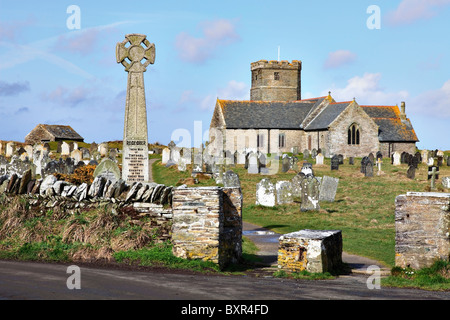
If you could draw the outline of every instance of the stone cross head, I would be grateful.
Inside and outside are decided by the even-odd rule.
[[[117,63],[122,63],[122,64],[127,72],[145,72],[148,65],[150,64],[154,64],[155,58],[155,45],[151,43],[146,39],[146,35],[138,34],[127,34],[124,41],[117,43],[116,48],[116,57]]]

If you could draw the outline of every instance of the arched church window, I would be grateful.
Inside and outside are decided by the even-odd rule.
[[[358,125],[357,124],[353,124],[349,127],[348,132],[348,144],[351,145],[359,145],[360,143],[360,130]]]

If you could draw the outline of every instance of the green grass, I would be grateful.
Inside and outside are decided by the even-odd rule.
[[[323,273],[312,273],[305,270],[300,272],[294,272],[290,273],[283,270],[279,270],[273,273],[274,277],[279,278],[301,279],[316,280],[324,280],[333,279],[336,277],[327,272]]]
[[[206,272],[207,271],[219,272],[219,267],[212,262],[200,260],[188,260],[176,257],[172,254],[172,245],[169,243],[163,243],[147,248],[136,250],[121,251],[114,253],[115,262],[143,266],[153,266],[169,268],[184,269]]]
[[[450,261],[437,260],[431,267],[418,270],[416,270],[409,268],[405,268],[393,267],[391,273],[392,275],[386,278],[382,278],[381,283],[384,286],[417,288],[437,291],[441,290],[450,291]]]
[[[229,168],[239,174],[243,193],[243,220],[250,222],[280,233],[286,233],[306,229],[327,229],[342,230],[344,251],[374,259],[391,268],[395,263],[395,197],[410,191],[429,191],[429,183],[427,179],[427,165],[420,164],[416,172],[416,177],[413,181],[406,177],[407,165],[392,166],[389,159],[385,159],[382,166],[382,174],[378,176],[374,167],[374,177],[365,177],[360,171],[360,159],[355,159],[355,165],[349,165],[347,160],[336,170],[330,170],[330,159],[325,159],[325,165],[321,166],[314,165],[314,161],[309,159],[313,164],[313,169],[316,176],[329,176],[339,178],[339,184],[334,203],[320,202],[320,211],[300,212],[300,203],[280,205],[271,208],[255,205],[256,199],[256,184],[263,178],[269,178],[273,182],[292,179],[296,174],[292,171],[285,173],[280,171],[274,175],[262,175],[248,174],[246,169],[241,165]],[[175,185],[181,180],[189,177],[189,166],[187,172],[179,172],[175,167],[167,168],[156,162],[153,166],[154,178],[156,182]],[[440,167],[440,176],[450,175],[450,167]],[[438,181],[438,191],[446,191],[442,187]],[[203,183],[214,185],[214,179]],[[302,165],[302,157],[299,157],[299,169]]]

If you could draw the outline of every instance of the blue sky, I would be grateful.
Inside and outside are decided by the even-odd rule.
[[[24,136],[40,123],[70,125],[90,143],[122,139],[127,75],[122,65],[115,62],[115,46],[129,33],[142,33],[156,46],[156,61],[144,74],[148,117],[149,141],[166,144],[172,139],[177,141],[179,135],[190,133],[192,142],[208,129],[216,99],[249,99],[250,83],[250,63],[261,59],[277,60],[279,46],[281,60],[301,60],[303,65],[302,76],[302,98],[321,96],[331,91],[334,98],[341,101],[355,99],[360,104],[400,105],[401,101],[406,101],[406,112],[413,124],[419,139],[418,148],[450,150],[448,131],[450,120],[450,45],[450,0],[346,1],[158,1],[10,1],[0,0],[0,140],[24,141]],[[67,23],[73,13],[66,10],[71,4],[80,8],[80,29],[69,29]],[[367,9],[374,4],[380,11],[379,29],[370,29],[367,24],[378,21],[375,12]]]

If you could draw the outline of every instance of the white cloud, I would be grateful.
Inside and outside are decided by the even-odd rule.
[[[185,61],[195,63],[203,63],[214,56],[217,49],[221,46],[227,45],[236,41],[239,40],[239,35],[236,33],[234,24],[231,21],[224,19],[204,22],[200,24],[202,30],[203,36],[199,38],[197,38],[185,32],[180,33],[176,38],[175,46],[178,51],[180,58]]]
[[[427,91],[423,93],[412,99],[410,104],[408,105],[408,109],[415,113],[435,116],[441,118],[450,118],[450,80],[447,80],[441,88]]]
[[[336,50],[338,51],[330,52],[327,59],[324,64],[324,68],[327,69],[335,68],[340,67],[344,65],[349,64],[355,61],[357,57],[358,56],[354,53],[348,50]]]
[[[410,24],[416,21],[425,19],[429,19],[437,15],[440,7],[450,4],[450,0],[403,0],[395,10],[388,13],[386,17],[388,24],[395,26],[400,25]]]
[[[391,105],[396,104],[407,99],[409,95],[407,91],[388,92],[380,86],[381,73],[365,73],[362,77],[356,76],[347,81],[347,85],[343,88],[339,88],[332,86],[331,91],[331,96],[337,101],[348,101],[355,98],[357,103],[374,105],[383,104]],[[329,90],[324,90],[321,95],[326,95]]]

